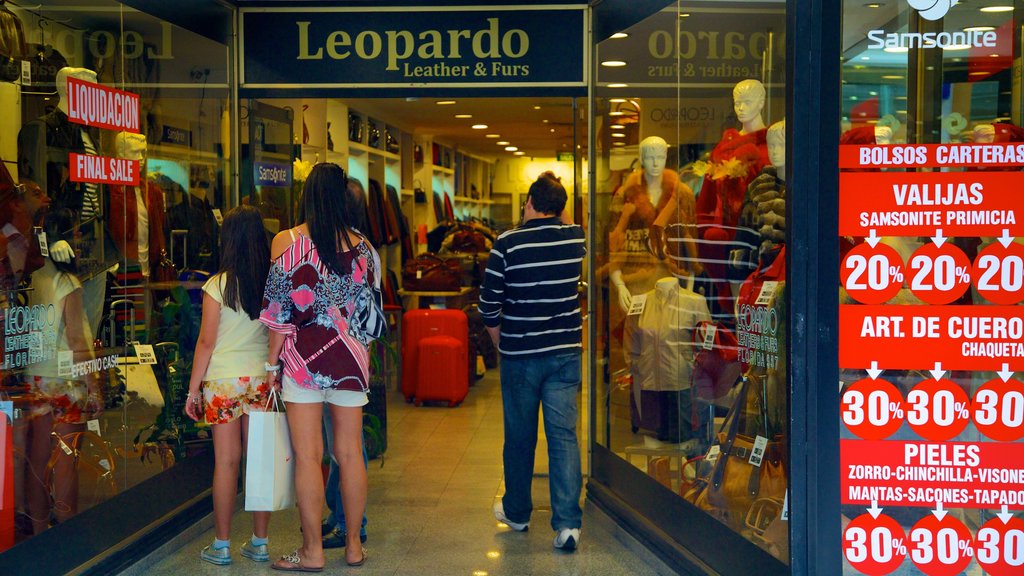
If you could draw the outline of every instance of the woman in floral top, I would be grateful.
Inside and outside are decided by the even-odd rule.
[[[349,321],[365,304],[367,283],[379,286],[380,259],[368,241],[352,227],[355,216],[344,171],[336,164],[324,163],[315,165],[304,185],[298,226],[277,234],[272,243],[273,262],[267,280],[261,321],[271,329],[267,376],[276,378],[279,361],[283,361],[282,396],[285,401],[295,457],[295,484],[303,535],[303,547],[275,562],[272,568],[289,571],[319,571],[324,565],[320,520],[325,498],[321,469],[323,446],[321,428],[323,404],[327,403],[333,421],[334,455],[341,467],[343,504],[347,526],[359,526],[366,506],[367,480],[362,454],[362,407],[368,402],[369,356],[365,334],[350,328]],[[349,565],[361,565],[365,559],[358,531],[352,530],[347,534],[346,560]]]
[[[186,409],[187,415],[195,420],[203,419],[212,426],[215,455],[213,490],[215,525],[215,541],[200,552],[203,560],[220,566],[232,562],[229,546],[230,524],[234,508],[241,457],[244,450],[249,412],[262,410],[267,406],[270,387],[262,364],[268,344],[267,329],[258,321],[264,284],[269,266],[269,249],[261,215],[258,210],[250,206],[239,206],[228,212],[224,219],[221,239],[223,251],[220,271],[204,285],[201,326],[194,357]],[[241,555],[258,562],[270,561],[267,546],[269,512],[253,512],[253,536],[241,546]]]

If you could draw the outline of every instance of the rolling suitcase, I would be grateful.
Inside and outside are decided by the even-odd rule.
[[[468,323],[466,314],[462,310],[452,309],[437,310],[425,309],[416,309],[405,312],[403,316],[401,349],[403,370],[402,371],[402,392],[407,402],[411,401],[417,394],[419,376],[417,359],[419,344],[424,338],[434,336],[450,336],[459,340],[468,351]],[[463,372],[467,372],[468,359],[463,362]]]
[[[467,341],[442,335],[424,338],[419,343],[416,371],[419,375],[415,397],[415,402],[418,407],[425,401],[447,401],[450,408],[463,401],[468,393],[469,380],[466,368],[468,351]]]

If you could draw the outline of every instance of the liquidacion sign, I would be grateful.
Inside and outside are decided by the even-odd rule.
[[[462,87],[473,86],[500,87],[517,86],[586,87],[585,56],[586,6],[574,7],[447,7],[301,8],[262,8],[242,9],[242,88],[361,88],[437,86]],[[258,42],[245,43],[247,37],[256,38]],[[556,42],[558,57],[552,57]]]

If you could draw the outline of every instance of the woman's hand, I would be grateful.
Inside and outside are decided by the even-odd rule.
[[[190,386],[187,398],[186,397],[185,414],[194,421],[199,421],[203,418],[202,403],[202,397],[197,386],[194,388]]]
[[[281,378],[282,366],[279,362],[273,363],[269,362],[265,363],[266,377],[266,381],[272,390],[280,394],[281,390]]]

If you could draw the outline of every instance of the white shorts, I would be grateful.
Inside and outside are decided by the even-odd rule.
[[[368,393],[347,390],[327,389],[314,390],[300,386],[292,378],[285,376],[283,380],[282,391],[282,398],[285,402],[298,403],[325,403],[346,407],[360,407],[368,404]]]

